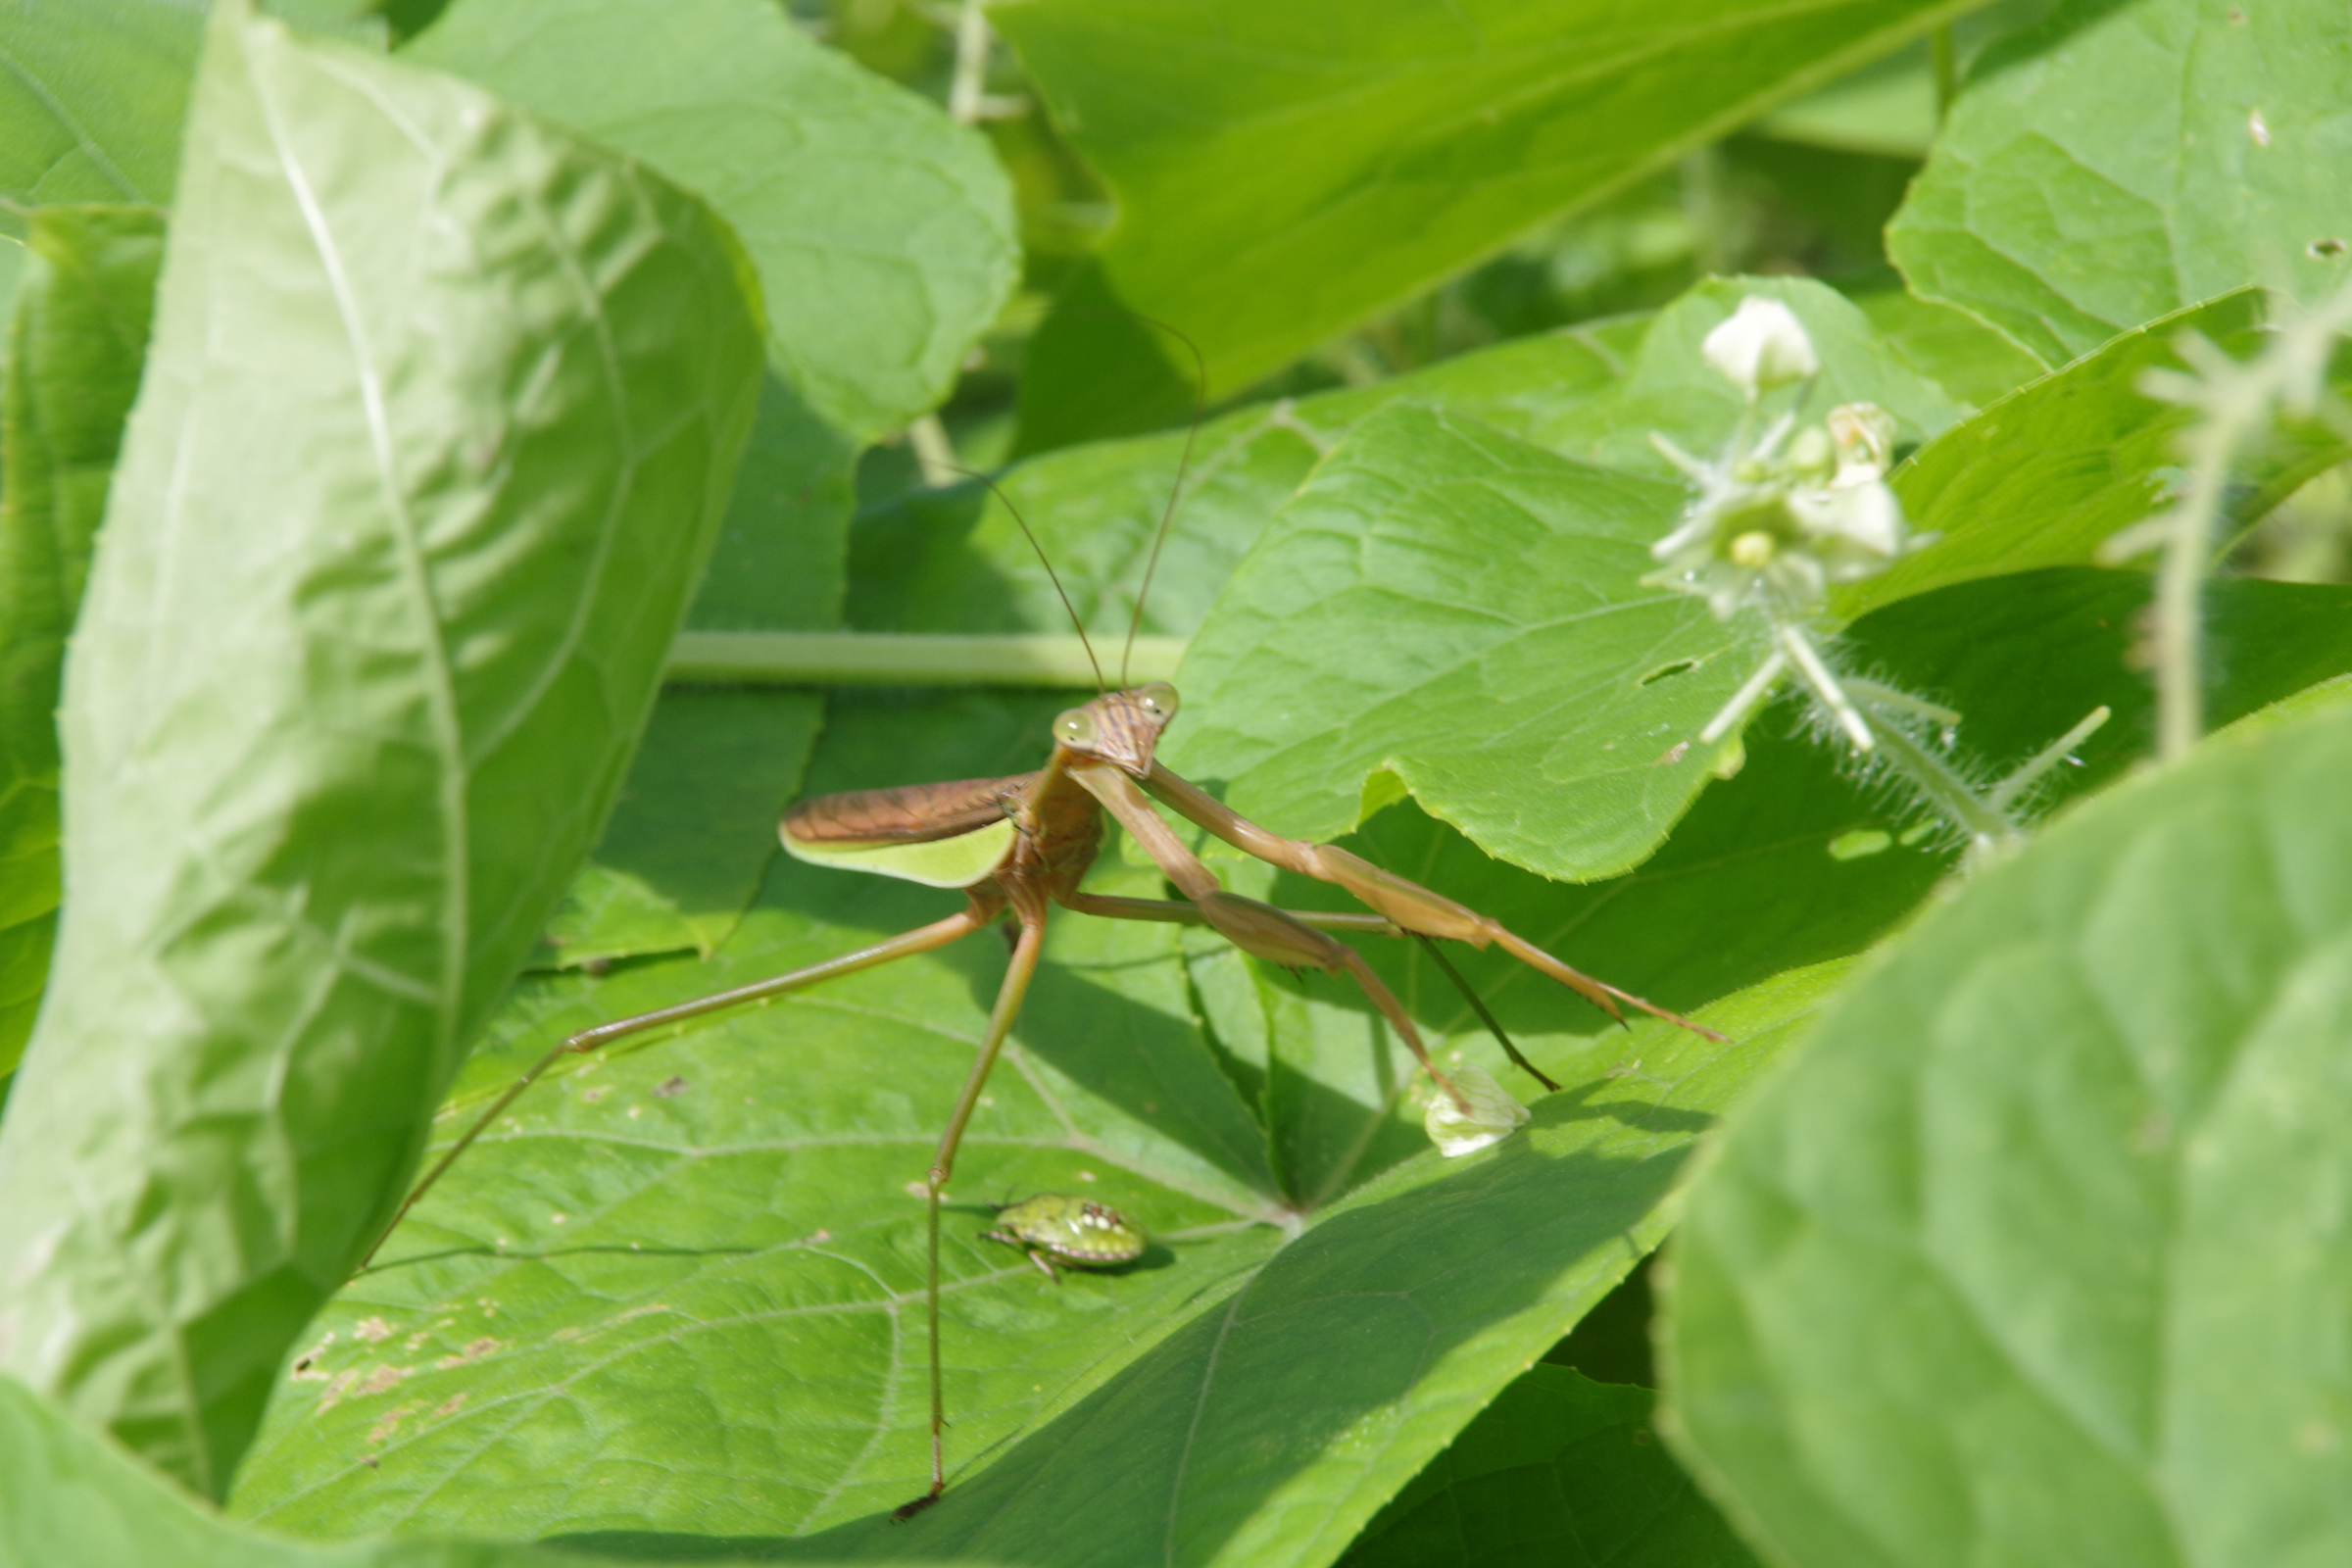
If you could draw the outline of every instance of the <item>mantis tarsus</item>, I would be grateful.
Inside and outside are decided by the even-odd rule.
[[[420,1179],[393,1219],[397,1222],[521,1093],[566,1054],[937,949],[1008,919],[1013,937],[1009,961],[980,1044],[926,1172],[928,1365],[931,1408],[931,1487],[894,1515],[907,1519],[937,1501],[946,1488],[939,1294],[942,1199],[966,1128],[1034,976],[1052,907],[1111,918],[1208,926],[1254,957],[1288,968],[1348,975],[1404,1042],[1441,1092],[1469,1106],[1432,1059],[1409,1013],[1361,956],[1333,933],[1458,941],[1499,948],[1617,1016],[1627,1004],[1705,1035],[1712,1032],[1575,969],[1474,909],[1379,868],[1345,849],[1283,837],[1249,820],[1157,761],[1154,749],[1179,707],[1173,686],[1159,682],[1111,690],[1057,716],[1046,764],[1030,774],[828,795],[795,804],[780,824],[784,847],[796,858],[818,864],[881,873],[965,894],[965,907],[953,915],[831,959],[735,989],[583,1029],[550,1051],[505,1090]],[[1339,886],[1368,907],[1364,913],[1287,910],[1226,891],[1153,805],[1274,867]],[[1105,810],[1134,839],[1181,898],[1164,900],[1091,894],[1080,886],[1101,849]],[[1512,1057],[1548,1088],[1557,1088],[1526,1061],[1472,996],[1471,1000]]]

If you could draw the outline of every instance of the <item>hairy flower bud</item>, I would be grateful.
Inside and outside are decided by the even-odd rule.
[[[1766,391],[1809,377],[1819,371],[1819,361],[1803,325],[1786,305],[1760,296],[1745,297],[1733,315],[1708,333],[1701,346],[1706,361],[1752,401]]]

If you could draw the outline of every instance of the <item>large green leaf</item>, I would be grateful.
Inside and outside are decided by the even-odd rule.
[[[1966,404],[1983,407],[2046,372],[2047,367],[1973,316],[1956,308],[1925,301],[1903,289],[1886,289],[1861,294],[1853,300],[1897,355],[1924,376]]]
[[[1676,488],[1568,462],[1471,422],[1400,405],[1364,419],[1247,556],[1187,657],[1182,678],[1199,714],[1168,739],[1170,765],[1221,790],[1231,807],[1296,837],[1332,838],[1403,791],[1505,859],[1550,875],[1581,880],[1616,873],[1643,859],[1706,779],[1715,750],[1684,745],[1746,674],[1740,636],[1691,598],[1639,583],[1655,564],[1646,547],[1671,525],[1682,498]]]
[[[715,525],[757,390],[758,349],[732,247],[700,207],[642,172],[455,81],[338,45],[309,45],[227,0],[214,10],[157,310],[156,336],[76,632],[64,702],[67,905],[47,1002],[0,1137],[6,1369],[205,1491],[223,1489],[292,1338],[369,1243],[413,1166],[432,1104],[604,817]]]
[[[203,20],[201,8],[173,0],[78,0],[67,6],[41,0],[0,0],[0,229],[22,236],[26,219],[9,206],[100,202],[169,206],[172,195],[181,128]]]
[[[1675,1260],[1668,1382],[1687,1444],[1777,1556],[1792,1563],[2258,1564],[2333,1562],[2352,1550],[2352,1461],[2340,1327],[2352,1312],[2352,1213],[2336,1197],[2352,1186],[2352,819],[2341,781],[2352,764],[2352,710],[2340,705],[2215,740],[2182,766],[2134,781],[2074,816],[1932,913],[1821,1022],[1803,1058],[1745,1109],[1692,1197]]]
[[[1343,1568],[1501,1568],[1540,1564],[1584,1568],[1750,1568],[1754,1560],[1655,1439],[1648,1422],[1655,1396],[1648,1390],[1594,1383],[1564,1367],[1539,1364],[1517,1379],[1378,1515],[1342,1560]]]
[[[1117,641],[1133,616],[1154,534],[1181,478],[1181,496],[1148,598],[1145,631],[1185,635],[1197,629],[1245,551],[1312,466],[1357,420],[1393,400],[1440,405],[1530,438],[1622,375],[1649,321],[1641,316],[1507,342],[1367,387],[1246,407],[1204,423],[1193,441],[1182,432],[1093,443],[1019,463],[1000,479],[1093,636]],[[972,489],[910,495],[861,515],[854,535],[850,619],[861,629],[896,631],[1062,631],[1069,617],[1004,499]]]
[[[225,1523],[103,1438],[78,1428],[14,1379],[0,1374],[0,1562],[29,1568],[583,1568],[589,1559],[534,1546],[477,1544],[371,1543],[322,1546],[277,1540]]]
[[[1482,1404],[1624,1272],[1663,1225],[1655,1207],[1693,1130],[1772,1056],[1781,1020],[1812,1004],[1803,983],[1733,1007],[1722,1020],[1743,1044],[1642,1036],[1644,1076],[1600,1076],[1627,1049],[1607,1041],[1523,1140],[1467,1162],[1423,1153],[1330,1210],[1298,1216],[1273,1187],[1262,1131],[1199,1037],[1172,928],[1060,920],[1026,1016],[965,1142],[948,1220],[946,1342],[955,1491],[913,1526],[891,1527],[879,1512],[920,1491],[925,1472],[919,1173],[1002,971],[1001,944],[984,939],[703,1026],[543,1086],[475,1149],[319,1323],[318,1348],[296,1365],[235,1500],[240,1513],[308,1535],[386,1528],[605,1536],[612,1547],[720,1550],[747,1538],[810,1537],[809,1550],[972,1552],[1026,1561],[1081,1560],[1175,1529],[1177,1559],[1322,1562]],[[558,1030],[809,960],[941,912],[942,896],[788,863],[718,958],[550,981],[519,996],[495,1053],[466,1077],[488,1089]],[[1099,1196],[1150,1226],[1159,1243],[1138,1269],[1049,1285],[1017,1257],[979,1240],[990,1201],[1042,1189]],[[930,704],[919,772],[1001,765],[1000,699]],[[896,756],[904,704],[850,707],[827,735],[811,785],[870,782],[875,760]],[[1140,893],[1151,881],[1106,858],[1097,886]]]
[[[1949,867],[1956,834],[1880,779],[1856,778],[1842,758],[1791,734],[1786,708],[1749,726],[1741,771],[1706,787],[1657,854],[1623,876],[1565,887],[1497,860],[1406,803],[1380,812],[1345,843],[1354,852],[1483,910],[1553,954],[1663,1004],[1687,1010],[1788,969],[1860,952],[1907,914]],[[1846,639],[1854,662],[1961,710],[1955,763],[1972,777],[1996,776],[2032,757],[2096,707],[2114,714],[2035,795],[2046,806],[2111,783],[2151,747],[2153,695],[2130,660],[2146,586],[2140,573],[2074,568],[1962,585],[1894,604],[1856,622]],[[1303,1196],[1341,1188],[1417,1148],[1416,1110],[1397,1091],[1410,1082],[1409,1059],[1395,1042],[1382,1043],[1359,999],[1319,977],[1299,982],[1250,964],[1204,937],[1187,947],[1196,987],[1231,1072],[1273,1128],[1287,1191]],[[2233,580],[2214,584],[2206,613],[2217,662],[2208,701],[2224,722],[2352,669],[2352,588]],[[1601,1016],[1500,953],[1457,952],[1452,960],[1530,1055],[1557,1077],[1591,1053]],[[1367,944],[1369,961],[1426,1024],[1499,1078],[1522,1083],[1446,980],[1411,943]],[[1235,889],[1293,907],[1354,908],[1339,890],[1227,856],[1216,868]]]
[[[1008,182],[981,138],[918,97],[802,35],[772,0],[459,0],[405,55],[461,74],[630,154],[709,201],[744,240],[763,282],[771,361],[814,411],[850,434],[870,439],[942,400],[969,346],[1003,307],[1018,272]]]
[[[992,11],[1045,93],[1062,129],[1102,174],[1121,207],[1119,224],[1032,346],[1022,387],[1023,441],[1033,449],[1174,421],[1192,402],[1193,364],[1185,350],[1116,312],[1139,312],[1186,332],[1205,358],[1211,398],[1237,391],[1359,319],[1483,259],[1545,218],[1610,194],[1771,105],[1888,50],[1963,5],[1915,0],[1835,0],[1799,8],[1758,7],[1740,0],[1667,0],[1634,11],[1598,0],[1480,0],[1436,10],[1409,0],[1368,0],[1337,9],[1319,0],[1024,0]]]
[[[2040,26],[1989,52],[1978,66],[1886,237],[1889,253],[1919,293],[1975,311],[2050,365],[2062,365],[2121,332],[2249,282],[2316,297],[2352,275],[2352,198],[2338,172],[2352,157],[2352,124],[2340,111],[2352,91],[2352,58],[2339,8],[2326,0],[2284,0],[2228,8],[2196,0],[2072,0]]]
[[[1964,408],[1909,368],[1853,306],[1813,282],[1733,279],[1703,284],[1655,318],[1628,371],[1583,398],[1525,413],[1531,438],[1608,468],[1574,464],[1435,412],[1393,407],[1359,423],[1244,559],[1188,656],[1182,681],[1202,717],[1170,738],[1170,763],[1224,787],[1228,803],[1285,832],[1322,839],[1344,832],[1401,789],[1499,857],[1550,876],[1581,880],[1615,874],[1645,858],[1707,777],[1713,752],[1685,745],[1748,673],[1750,631],[1715,621],[1695,600],[1640,583],[1656,566],[1647,547],[1675,524],[1683,488],[1632,474],[1674,474],[1649,442],[1653,430],[1711,453],[1739,419],[1738,395],[1701,356],[1702,338],[1751,293],[1784,299],[1805,320],[1825,367],[1810,407],[1866,399],[1886,407],[1913,439],[1949,427]]]
[[[2246,289],[2128,333],[2076,364],[2025,386],[1932,441],[1896,473],[1892,482],[1914,526],[1940,535],[1937,542],[1876,577],[1838,590],[1833,604],[1847,615],[1939,585],[2040,567],[2090,563],[2107,537],[2160,511],[2179,476],[2178,438],[2192,416],[2187,409],[2149,398],[2139,385],[2150,369],[2185,370],[2176,347],[2182,333],[2195,332],[2233,358],[2251,358],[2267,341],[2262,296]],[[2318,471],[2352,455],[2352,444],[2323,427],[2280,433],[2242,460],[2231,510],[2242,522],[2256,520]]]
[[[122,431],[139,380],[163,238],[161,216],[149,208],[52,207],[32,214],[29,267],[9,320],[6,390],[0,401],[0,1074],[13,1068],[22,1053],[46,977],[59,896],[57,707],[67,635],[72,628]]]

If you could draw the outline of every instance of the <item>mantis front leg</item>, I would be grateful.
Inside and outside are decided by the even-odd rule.
[[[1396,997],[1355,951],[1290,912],[1227,892],[1157,814],[1127,775],[1112,767],[1097,766],[1078,769],[1073,776],[1133,835],[1166,876],[1199,910],[1203,921],[1247,953],[1282,966],[1348,973],[1395,1028],[1431,1078],[1467,1115],[1471,1109],[1465,1096],[1435,1066],[1412,1020]]]
[[[1288,839],[1255,824],[1155,761],[1142,786],[1173,810],[1227,843],[1268,863],[1340,886],[1402,929],[1422,936],[1462,941],[1482,949],[1492,944],[1574,990],[1622,1022],[1621,1002],[1709,1039],[1721,1042],[1725,1037],[1633,994],[1582,973],[1487,916],[1334,846]]]
[[[1534,1077],[1548,1092],[1556,1092],[1562,1087],[1526,1057],[1480,997],[1426,934],[1408,933],[1381,914],[1282,909],[1276,911],[1314,929],[1395,937],[1410,934],[1424,946],[1433,961],[1467,1002],[1512,1062]],[[1198,906],[1185,902],[1080,893],[1067,894],[1059,901],[1074,911],[1117,919],[1199,925],[1211,923]]]

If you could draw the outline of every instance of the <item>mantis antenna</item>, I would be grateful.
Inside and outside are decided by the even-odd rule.
[[[1171,324],[1129,312],[1137,319],[1171,335],[1183,343],[1195,360],[1195,407],[1170,495],[1154,532],[1145,572],[1137,594],[1121,661],[1121,686],[1126,687],[1133,650],[1162,546],[1176,513],[1205,409],[1205,361],[1197,345],[1188,335]]]
[[[1054,586],[1087,654],[1097,677],[1099,696],[1107,692],[1102,668],[1075,609],[1041,544],[1005,490],[993,479],[978,471],[950,465],[951,469],[984,485],[1002,502],[1027,539]],[[1122,686],[1125,681],[1125,671],[1122,665]]]

